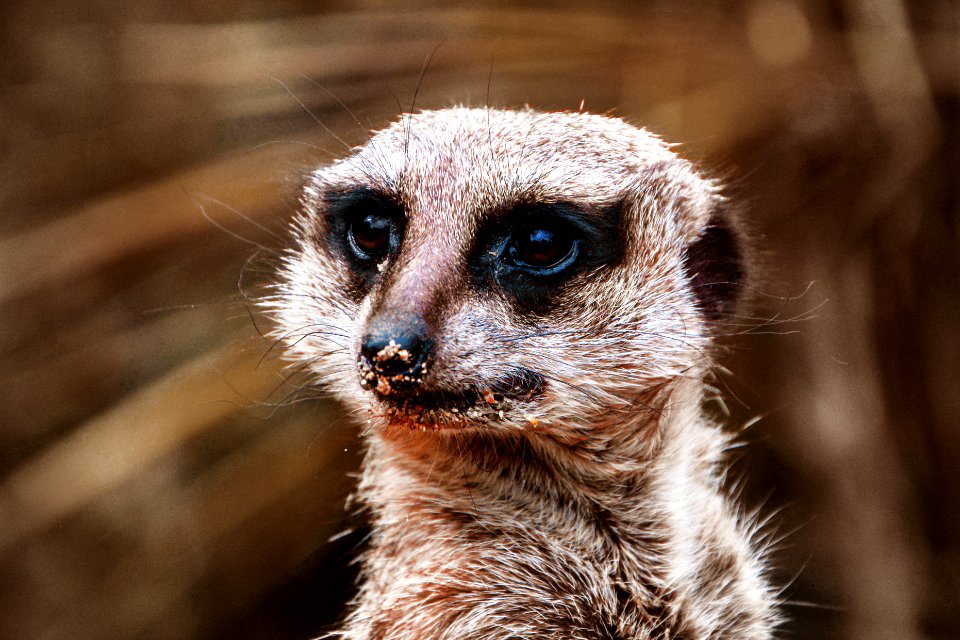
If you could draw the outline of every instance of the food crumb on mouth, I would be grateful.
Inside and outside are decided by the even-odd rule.
[[[389,395],[393,390],[388,380],[384,378],[380,378],[377,380],[377,384],[376,388],[378,392],[384,395]]]
[[[519,384],[515,385],[504,382],[499,387],[489,386],[452,391],[411,390],[411,385],[421,381],[405,373],[394,375],[383,375],[376,372],[377,361],[383,358],[415,358],[393,340],[372,358],[360,359],[360,387],[376,393],[379,399],[374,415],[386,422],[388,427],[404,427],[413,431],[440,431],[474,426],[489,427],[494,423],[521,428],[536,429],[540,422],[540,418],[522,411],[515,402],[530,398],[536,390],[518,388]]]
[[[373,358],[378,362],[382,362],[396,358],[403,362],[409,362],[413,356],[408,350],[403,348],[392,339],[391,338],[388,345],[382,348]]]

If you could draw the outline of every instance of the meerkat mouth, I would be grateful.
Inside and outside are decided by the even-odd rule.
[[[436,430],[447,428],[464,428],[475,424],[519,420],[535,426],[538,420],[522,410],[544,393],[547,385],[544,377],[532,371],[525,370],[504,376],[484,387],[466,389],[462,391],[438,390],[419,390],[415,393],[399,395],[379,393],[375,388],[371,390],[381,406],[381,415],[387,418],[391,425],[401,425],[413,428]]]

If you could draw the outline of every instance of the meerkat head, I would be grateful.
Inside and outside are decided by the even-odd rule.
[[[377,134],[348,157],[311,174],[302,197],[302,211],[295,223],[297,243],[285,258],[278,293],[270,303],[290,353],[324,384],[386,429],[570,432],[606,423],[646,419],[672,386],[688,379],[701,383],[712,322],[731,308],[742,276],[738,248],[716,187],[653,135],[614,118],[587,114],[457,108],[409,115]]]

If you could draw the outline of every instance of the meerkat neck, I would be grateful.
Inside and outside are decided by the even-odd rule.
[[[483,435],[455,438],[443,433],[381,433],[372,437],[359,491],[373,511],[373,535],[365,566],[367,580],[344,638],[571,638],[569,619],[601,618],[611,638],[642,638],[641,630],[661,625],[686,638],[730,637],[765,638],[770,625],[769,596],[743,532],[723,496],[715,467],[724,439],[714,426],[690,412],[679,412],[653,426],[663,432],[646,456],[627,465],[620,451],[569,452],[522,434],[508,438]],[[535,624],[524,628],[524,610],[530,617],[543,616],[543,607],[568,607],[554,637]],[[482,619],[489,628],[475,636],[461,630]],[[401,635],[411,620],[423,625],[420,635]],[[511,624],[497,628],[498,609]],[[718,637],[716,629],[728,627],[738,633]],[[751,606],[746,613],[738,607],[745,602]],[[683,593],[670,585],[685,584]],[[648,431],[637,438],[649,442]]]
[[[663,516],[652,506],[661,501],[674,501],[694,495],[681,489],[693,485],[712,495],[721,492],[714,468],[725,440],[713,426],[684,409],[690,405],[682,403],[679,410],[660,414],[660,419],[639,421],[627,428],[618,423],[609,441],[601,436],[604,426],[597,426],[590,439],[579,442],[556,442],[532,433],[492,434],[485,433],[453,434],[442,432],[397,431],[372,434],[360,491],[374,511],[380,527],[402,522],[409,527],[409,514],[442,516],[453,513],[470,520],[453,519],[449,526],[468,526],[502,531],[512,527],[539,527],[560,536],[567,532],[570,518],[594,518],[598,512],[626,524],[656,528]]]

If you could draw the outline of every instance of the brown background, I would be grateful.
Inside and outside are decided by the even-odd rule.
[[[357,433],[335,405],[289,383],[245,296],[257,295],[294,205],[298,176],[364,137],[410,106],[424,60],[439,46],[419,89],[418,108],[463,103],[611,112],[647,126],[731,181],[733,196],[747,205],[764,259],[754,328],[731,327],[727,404],[734,425],[761,418],[746,431],[735,474],[747,504],[769,518],[768,537],[776,545],[774,579],[785,586],[786,638],[956,638],[960,633],[960,393],[958,178],[960,174],[960,7],[950,1],[512,2],[193,2],[6,0],[0,14],[0,638],[309,638],[337,616],[353,576],[347,561],[362,540],[362,529],[330,544],[327,538],[351,525],[342,507],[358,447]]]

